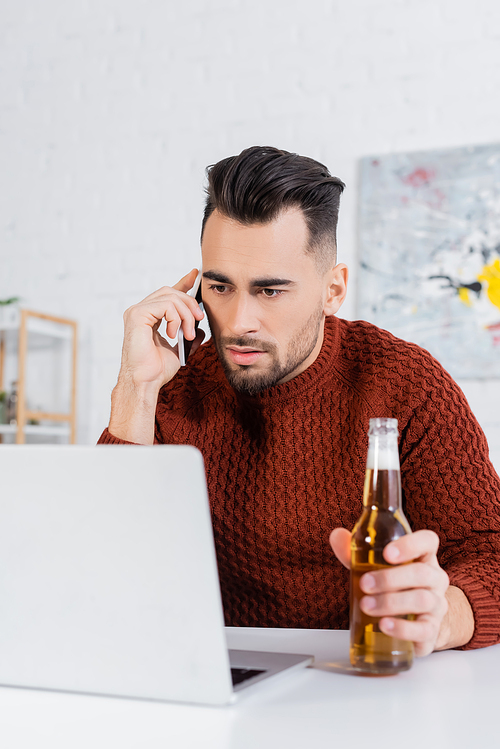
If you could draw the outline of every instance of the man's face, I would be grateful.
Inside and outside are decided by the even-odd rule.
[[[344,281],[343,292],[337,289],[336,300],[332,307],[331,280],[336,270],[346,268],[340,265],[324,274],[320,274],[313,256],[306,253],[309,232],[300,209],[289,209],[271,223],[245,226],[214,211],[206,223],[202,244],[203,268],[202,294],[216,348],[229,382],[237,390],[253,394],[278,383],[284,383],[304,371],[317,357],[322,346],[325,314],[331,314],[338,309],[345,293],[345,275],[340,271]]]

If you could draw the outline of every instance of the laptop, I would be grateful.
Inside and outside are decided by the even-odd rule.
[[[220,705],[232,702],[239,691],[281,671],[311,664],[312,656],[228,651],[202,454],[191,446],[33,446],[2,445],[0,453],[0,685],[192,703]]]

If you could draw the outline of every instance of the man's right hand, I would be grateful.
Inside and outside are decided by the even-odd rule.
[[[172,287],[164,287],[147,296],[144,300],[126,310],[124,314],[124,338],[121,368],[119,378],[132,383],[136,386],[153,385],[159,390],[163,385],[171,380],[178,370],[180,365],[176,347],[172,347],[159,333],[158,328],[164,318],[166,322],[166,332],[169,338],[174,339],[182,325],[184,335],[189,341],[195,338],[195,321],[200,321],[205,316],[195,299],[186,294],[193,287],[198,271],[194,269]]]
[[[202,330],[195,335],[195,321],[200,321],[205,316],[195,299],[186,294],[193,287],[198,271],[194,269],[172,287],[163,287],[124,312],[124,337],[121,367],[117,384],[113,392],[109,431],[116,437],[132,442],[151,444],[154,438],[154,420],[159,389],[173,378],[180,366],[177,350],[177,346],[173,347],[159,334],[158,330],[163,318],[166,322],[166,333],[171,338],[175,338],[181,325],[185,339],[194,340],[193,352],[203,339]]]

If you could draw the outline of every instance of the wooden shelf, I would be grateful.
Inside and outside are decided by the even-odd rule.
[[[28,333],[35,333],[39,335],[54,339],[71,340],[72,334],[70,330],[61,328],[61,325],[67,324],[59,321],[53,322],[33,319],[29,321],[28,328]],[[20,326],[10,323],[2,324],[0,321],[0,332],[5,331],[18,331]]]
[[[24,428],[24,433],[27,435],[54,436],[70,436],[70,428],[68,424],[58,425],[31,425],[27,424]],[[17,425],[0,424],[0,434],[9,435],[9,434],[16,435],[17,433]]]
[[[76,379],[77,357],[77,322],[53,315],[17,308],[9,311],[9,315],[0,315],[0,390],[3,390],[3,377],[5,358],[9,349],[14,343],[11,336],[17,333],[18,385],[18,397],[16,413],[16,424],[0,425],[0,435],[15,434],[17,444],[25,443],[25,435],[67,435],[71,443],[76,443]],[[66,341],[72,346],[70,409],[68,413],[58,413],[27,409],[26,378],[27,356],[28,348],[43,348],[50,345],[50,340]],[[27,424],[29,420],[61,422],[55,425]]]

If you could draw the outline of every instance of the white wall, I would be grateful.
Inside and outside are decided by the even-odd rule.
[[[347,183],[339,231],[340,259],[351,266],[352,291],[342,313],[355,318],[356,222],[359,157],[370,154],[495,142],[500,140],[500,3],[496,0],[239,0],[134,0],[18,0],[3,4],[0,31],[0,252],[0,298],[19,293],[25,306],[78,319],[81,332],[79,441],[94,442],[109,418],[109,398],[119,366],[123,310],[155,288],[175,281],[197,262],[205,166],[255,143],[275,145],[320,159]],[[500,468],[500,413],[496,383],[460,382],[488,436],[495,464]]]

